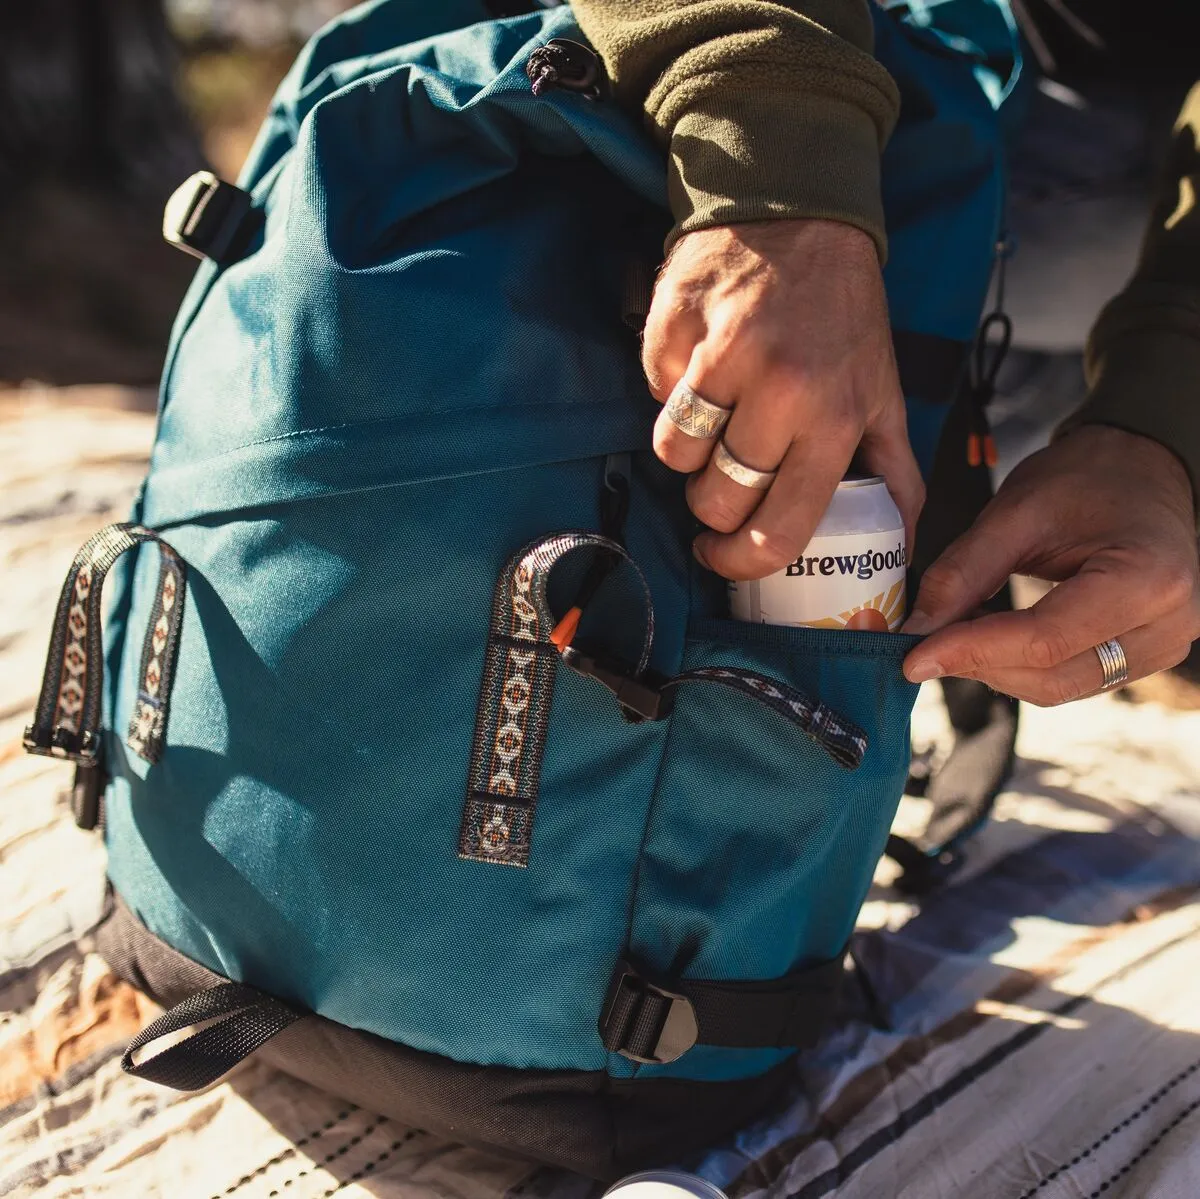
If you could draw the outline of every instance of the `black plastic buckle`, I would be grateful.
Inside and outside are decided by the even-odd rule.
[[[34,725],[26,726],[23,738],[23,747],[27,753],[74,761],[83,765],[92,765],[98,761],[101,747],[100,736],[93,730],[74,731],[60,726]]]
[[[250,194],[204,170],[194,174],[173,193],[165,207],[163,221],[163,237],[172,245],[198,258],[209,258],[222,265],[242,256],[263,215],[253,208]]]
[[[608,1050],[642,1064],[662,1064],[675,1061],[698,1043],[699,1031],[694,1007],[688,997],[650,983],[625,961],[618,965],[599,1023],[600,1038]]]
[[[564,663],[579,673],[598,681],[615,695],[628,719],[634,722],[663,719],[669,715],[673,701],[673,692],[663,689],[661,681],[646,674],[635,678],[626,666],[604,661],[584,653],[572,646],[567,646],[561,651]]]

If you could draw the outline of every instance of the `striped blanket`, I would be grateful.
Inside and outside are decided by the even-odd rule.
[[[766,1196],[794,1199],[1200,1199],[1200,715],[1118,695],[1025,716],[1018,774],[955,884],[917,907],[892,891],[883,865],[862,915],[857,947],[891,1022],[888,1032],[856,1024],[842,1029],[797,1067],[791,1095],[769,1118],[685,1165],[721,1185],[736,1199]],[[23,396],[0,404],[0,566],[7,586],[0,641],[0,1195],[100,1199],[359,1199],[594,1199],[600,1189],[587,1180],[468,1149],[342,1103],[252,1061],[206,1093],[183,1096],[125,1076],[118,1065],[122,1046],[153,1013],[148,1002],[110,973],[88,942],[102,899],[103,851],[97,838],[75,830],[60,792],[67,779],[59,765],[19,753],[20,728],[32,704],[53,596],[74,548],[95,527],[124,513],[151,434],[146,416]],[[935,697],[924,695],[915,719],[919,737],[944,744],[946,732]],[[906,801],[901,821],[920,820],[920,800]],[[28,466],[31,445],[49,461]]]

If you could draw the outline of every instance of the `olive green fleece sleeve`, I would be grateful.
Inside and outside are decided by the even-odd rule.
[[[872,56],[873,36],[868,0],[572,0],[582,30],[602,56],[619,102],[644,116],[669,155],[669,196],[676,223],[669,242],[692,230],[741,221],[795,217],[825,218],[853,224],[873,237],[883,258],[886,244],[879,182],[881,149],[895,121],[900,99],[892,79]]]
[[[1105,423],[1147,436],[1174,450],[1188,470],[1200,513],[1200,86],[1195,85],[1178,121],[1164,187],[1157,203],[1134,276],[1125,290],[1105,307],[1090,336],[1085,358],[1090,392],[1081,409],[1064,423],[1061,431],[1086,423]]]

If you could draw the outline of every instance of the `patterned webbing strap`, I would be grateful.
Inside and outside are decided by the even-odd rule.
[[[855,769],[861,764],[867,747],[867,737],[862,729],[821,702],[816,702],[804,693],[784,682],[753,671],[716,666],[693,668],[675,676],[663,685],[664,690],[690,682],[709,682],[729,687],[761,702],[790,721],[804,732],[838,764],[848,769]]]
[[[653,605],[644,576],[620,544],[593,532],[566,532],[536,541],[513,557],[501,573],[495,590],[458,847],[459,858],[519,867],[527,867],[559,651],[549,638],[555,622],[547,604],[546,589],[551,570],[564,555],[586,546],[609,552],[631,564],[642,590],[647,620],[641,656],[629,679],[641,680],[648,666],[654,633]],[[867,745],[866,735],[854,724],[788,684],[750,670],[714,666],[696,668],[656,684],[647,682],[643,689],[664,697],[683,684],[706,682],[723,685],[759,701],[806,733],[841,766],[854,770],[862,761]],[[595,672],[595,661],[568,651],[561,656],[568,665],[586,663],[590,669],[576,668],[615,690],[619,700],[624,693],[613,671]],[[670,705],[655,706],[653,720],[668,714]]]
[[[458,848],[459,858],[519,867],[528,866],[532,828],[559,652],[549,638],[555,622],[547,603],[546,590],[552,568],[566,555],[584,547],[607,551],[632,564],[628,554],[618,543],[597,533],[565,532],[534,541],[516,554],[502,570],[495,589]],[[641,675],[649,660],[653,635],[653,611],[646,580],[633,565],[644,596],[647,625],[636,673]]]
[[[24,745],[27,752],[70,759],[85,765],[94,765],[100,757],[103,680],[102,584],[111,566],[124,552],[146,541],[158,542],[161,562],[155,602],[146,636],[139,672],[139,689],[128,733],[128,746],[151,764],[159,760],[165,740],[169,698],[177,653],[185,593],[186,569],[182,560],[154,531],[134,524],[113,524],[99,531],[77,552],[60,595],[34,723],[25,730]]]

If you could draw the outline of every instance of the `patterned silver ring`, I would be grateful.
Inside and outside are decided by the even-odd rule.
[[[736,483],[755,490],[768,490],[777,476],[777,471],[761,471],[750,467],[739,461],[728,449],[722,439],[717,445],[713,453],[712,462],[715,467]]]
[[[731,409],[721,407],[703,398],[681,378],[672,391],[665,405],[665,411],[669,420],[686,435],[703,440],[710,440],[718,436],[731,416]]]
[[[1096,646],[1095,651],[1099,659],[1103,674],[1103,690],[1108,691],[1127,682],[1129,675],[1128,663],[1123,648],[1118,639],[1113,639]]]

